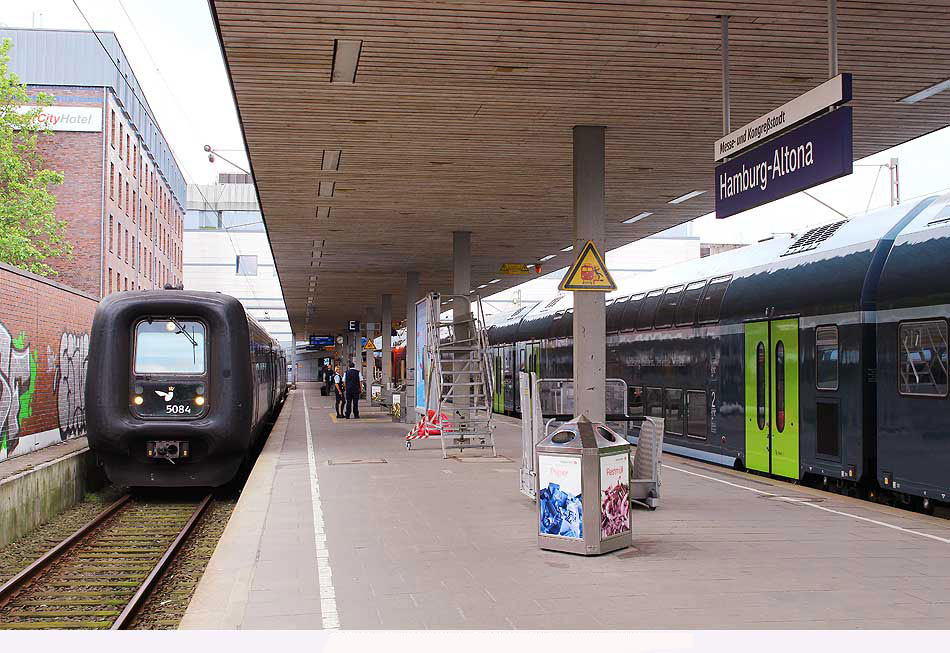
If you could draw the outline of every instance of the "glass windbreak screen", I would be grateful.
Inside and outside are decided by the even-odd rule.
[[[156,319],[150,323],[146,320],[138,324],[135,331],[135,351],[134,372],[141,374],[163,373],[180,374],[202,374],[205,370],[205,328],[203,324],[192,320]]]

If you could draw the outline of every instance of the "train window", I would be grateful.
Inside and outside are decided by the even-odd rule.
[[[665,292],[661,301],[658,305],[656,312],[655,325],[656,328],[662,328],[672,326],[677,307],[684,288],[683,284],[668,288]]]
[[[775,358],[775,390],[776,394],[775,399],[776,423],[777,431],[780,433],[784,431],[785,423],[785,351],[783,341],[779,340],[776,345]]]
[[[946,397],[948,393],[948,335],[946,320],[933,320],[924,322],[902,323],[899,327],[899,351],[898,355],[899,389],[900,394],[908,395]]]
[[[672,389],[668,388],[665,392],[665,404],[664,409],[665,429],[666,433],[677,435],[683,435],[683,391],[679,389]]]
[[[838,367],[839,357],[838,330],[836,326],[819,326],[816,330],[816,387],[820,390],[836,390],[838,386],[839,366]]]
[[[630,386],[628,389],[628,407],[627,412],[630,417],[641,418],[644,416],[644,403],[643,386]]]
[[[637,320],[636,328],[639,330],[648,330],[652,328],[654,322],[654,318],[657,307],[664,292],[663,290],[656,290],[649,293],[641,303],[640,309]]]
[[[681,298],[676,312],[675,323],[676,326],[692,326],[694,323],[698,306],[706,285],[706,281],[701,281],[688,284]]]
[[[820,455],[839,459],[840,454],[839,441],[839,429],[838,404],[827,401],[818,401],[816,408],[816,433],[817,437],[816,452]]]
[[[726,291],[732,279],[731,275],[712,279],[707,286],[702,300],[699,305],[698,318],[698,323],[713,323],[719,321],[722,302]]]
[[[134,372],[138,374],[162,373],[175,374],[202,374],[205,370],[205,326],[199,322],[192,320],[179,320],[173,318],[165,319],[144,320],[136,324],[134,350]]]
[[[620,318],[620,331],[626,331],[632,330],[635,328],[640,306],[645,295],[639,294],[630,297],[623,307],[623,312]]]
[[[647,388],[646,395],[646,400],[645,404],[646,416],[661,418],[663,417],[663,411],[662,392],[661,388]]]
[[[707,435],[707,414],[706,391],[687,391],[687,435],[690,437],[706,439]]]
[[[758,428],[761,430],[765,428],[766,423],[765,414],[766,416],[765,400],[766,392],[765,388],[766,384],[765,363],[765,350],[763,342],[759,342],[756,351],[756,400],[757,422]]]

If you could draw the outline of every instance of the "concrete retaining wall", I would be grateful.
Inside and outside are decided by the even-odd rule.
[[[42,463],[31,469],[0,480],[0,547],[32,530],[81,501],[87,489],[94,489],[102,486],[102,477],[87,447],[47,462]]]

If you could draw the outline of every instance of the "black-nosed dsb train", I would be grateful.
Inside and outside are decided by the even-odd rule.
[[[101,301],[94,318],[89,348],[88,369],[98,371],[86,381],[86,408],[90,447],[113,483],[134,487],[222,486],[232,480],[250,456],[267,420],[278,411],[287,393],[287,362],[279,345],[245,310],[237,299],[220,293],[174,290],[119,292]]]
[[[851,493],[880,494],[926,509],[950,499],[950,400],[948,396],[948,318],[950,314],[950,196],[941,196],[818,227],[794,238],[780,238],[650,273],[638,279],[640,292],[610,301],[606,310],[608,378],[623,379],[627,389],[626,414],[635,420],[643,416],[665,417],[665,450],[741,469],[840,487]],[[572,378],[572,312],[565,297],[519,312],[488,330],[495,364],[495,411],[520,415],[517,371],[532,370],[542,378]]]

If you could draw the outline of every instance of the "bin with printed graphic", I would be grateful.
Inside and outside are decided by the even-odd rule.
[[[602,423],[595,423],[582,416],[564,424],[544,439],[536,446],[537,466],[538,543],[540,548],[586,555],[596,555],[631,546],[632,538],[629,493],[629,460],[630,446],[625,439]]]

